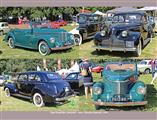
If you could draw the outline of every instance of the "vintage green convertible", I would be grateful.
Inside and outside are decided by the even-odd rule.
[[[146,86],[143,82],[138,80],[138,73],[137,66],[135,63],[123,62],[112,62],[114,63],[108,62],[110,63],[105,63],[104,67],[103,76],[103,81],[95,83],[93,86],[93,103],[95,104],[95,108],[99,110],[100,106],[116,107],[137,106],[143,106],[147,104],[147,101],[145,101],[146,90]]]
[[[51,26],[50,22],[30,22],[28,25],[28,27],[20,28],[21,29],[15,28],[17,29],[11,29],[9,33],[5,36],[4,41],[8,42],[9,47],[11,48],[15,48],[16,46],[24,48],[39,50],[39,53],[42,55],[47,55],[51,53],[51,50],[62,50],[72,48],[74,45],[74,36],[70,33],[63,29],[53,29]]]

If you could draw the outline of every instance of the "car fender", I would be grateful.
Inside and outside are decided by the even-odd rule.
[[[9,38],[12,37],[15,43],[16,41],[15,37],[12,31],[14,30],[11,30],[11,31],[7,33],[3,40],[7,42],[8,42]]]
[[[142,101],[144,101],[145,97],[145,94],[138,94],[137,89],[138,87],[142,87],[146,88],[146,85],[141,81],[137,81],[133,86],[130,91],[129,93],[130,95],[130,99],[135,102]]]
[[[11,93],[18,93],[18,90],[15,84],[13,83],[7,83],[4,87],[4,91],[6,87],[7,88],[9,89]]]

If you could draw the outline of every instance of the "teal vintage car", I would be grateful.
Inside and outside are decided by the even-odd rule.
[[[112,107],[134,106],[145,106],[147,103],[146,99],[145,101],[146,90],[146,86],[143,82],[138,80],[138,75],[137,64],[128,62],[110,62],[104,64],[103,79],[103,81],[95,83],[93,86],[93,103],[95,104],[95,108],[99,110],[101,106]]]
[[[50,54],[51,51],[58,50],[62,50],[72,48],[74,45],[74,36],[70,33],[63,29],[53,29],[50,22],[30,22],[29,24],[22,28],[18,29],[19,28],[13,29],[11,29],[9,33],[8,32],[4,39],[8,44],[10,48],[14,48],[17,46],[19,47],[33,49],[38,50],[41,55],[46,55]]]

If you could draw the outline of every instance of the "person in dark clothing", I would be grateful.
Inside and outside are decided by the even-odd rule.
[[[92,88],[93,82],[92,71],[92,67],[89,61],[87,60],[89,59],[83,59],[81,63],[80,64],[81,73],[84,78],[84,82],[85,92],[86,100],[88,97],[88,91],[90,88],[91,98],[92,96]]]

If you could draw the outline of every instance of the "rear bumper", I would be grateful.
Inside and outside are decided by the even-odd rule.
[[[74,45],[66,45],[68,46],[58,47],[52,48],[50,49],[54,51],[55,50],[63,50],[72,48]]]
[[[92,46],[96,49],[101,50],[114,51],[124,51],[124,52],[128,51],[132,52],[130,51],[136,51],[136,48],[135,47],[131,48],[122,48],[116,47],[112,47],[108,46],[110,47],[104,46]]]
[[[118,107],[131,106],[143,106],[147,104],[149,102],[145,101],[141,101],[143,102],[93,102],[93,104],[101,106],[112,106],[115,107],[113,106]]]
[[[55,101],[58,102],[65,101],[69,99],[71,99],[69,98],[76,96],[73,94],[71,95],[59,98],[55,98]]]

